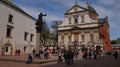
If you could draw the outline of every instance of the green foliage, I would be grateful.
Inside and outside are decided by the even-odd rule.
[[[42,31],[41,32],[40,36],[40,40],[43,46],[45,46],[45,44],[47,40],[49,37],[49,29],[46,23],[44,22]]]
[[[117,38],[117,43],[120,44],[120,38]]]
[[[118,38],[114,40],[111,40],[111,44],[120,44],[120,38]]]
[[[54,31],[53,34],[56,35],[57,34],[58,24],[59,21],[53,21],[51,27]]]
[[[51,27],[54,31],[52,34],[52,37],[54,41],[54,46],[59,46],[57,45],[58,39],[58,29],[57,31],[58,27],[59,21],[53,21]]]
[[[117,44],[117,40],[113,40],[112,39],[111,44]]]

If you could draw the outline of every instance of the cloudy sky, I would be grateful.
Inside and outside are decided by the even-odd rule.
[[[21,8],[26,12],[32,16],[37,19],[40,12],[42,12],[48,15],[45,17],[44,18],[46,22],[47,22],[49,26],[51,25],[52,21],[57,20],[64,20],[64,13],[72,7],[75,3],[75,1],[78,1],[78,4],[81,6],[86,7],[86,2],[89,1],[89,0],[12,0],[14,1],[12,2]],[[119,24],[120,25],[120,0],[90,0],[92,2],[93,9],[94,7],[95,9],[99,15],[99,18],[105,18],[103,17],[108,16],[110,28],[110,36],[111,40],[115,39],[119,37],[120,37],[120,31],[119,26],[120,28]]]

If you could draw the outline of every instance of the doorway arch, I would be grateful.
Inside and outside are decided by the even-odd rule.
[[[13,53],[13,47],[11,43],[5,43],[3,47],[2,48],[2,52],[3,54],[1,55],[12,55]]]

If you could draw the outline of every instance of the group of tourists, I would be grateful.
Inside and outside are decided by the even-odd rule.
[[[97,50],[86,50],[82,51],[83,55],[82,58],[87,59],[89,58],[90,60],[93,56],[94,59],[98,59],[97,58],[101,53],[101,51]]]
[[[82,59],[86,59],[84,60],[89,59],[93,59],[91,58],[96,59],[100,59],[101,51],[99,50],[86,50],[88,49],[83,50],[71,49],[65,50],[67,49],[61,49],[57,51],[58,61],[57,60],[58,64],[61,64],[63,61],[64,59],[65,64],[69,65],[73,64],[74,60],[78,59],[78,55],[80,55]],[[40,53],[40,58],[42,55],[44,59],[48,59],[51,58],[51,52],[47,49],[43,50],[41,50]],[[33,58],[37,58],[35,56],[35,51],[34,49],[32,55],[33,53],[33,57],[30,53],[28,56],[28,61],[25,63],[29,64],[32,63],[33,59]],[[118,52],[117,51],[113,51],[112,54],[116,61],[118,58]]]
[[[81,57],[82,59],[91,59],[93,58],[96,59],[100,57],[101,51],[100,50],[88,50],[88,49],[84,49],[84,50],[77,50],[77,49],[68,49],[68,50],[65,49],[64,50],[60,50],[58,51],[58,63],[60,64],[60,63],[62,63],[63,60],[64,58],[64,61],[66,64],[73,64],[75,58],[75,60],[78,59],[78,55],[80,55],[80,53],[81,53],[81,55],[82,57]],[[81,51],[81,52],[80,52]]]
[[[45,61],[46,59],[50,59],[51,58],[51,54],[49,50],[47,49],[43,49],[45,50],[40,50],[39,53],[39,57],[38,55],[39,58],[44,57]],[[25,63],[29,64],[32,63],[34,57],[35,59],[37,57],[35,51],[35,49],[33,49],[32,54],[33,55],[29,54],[28,57],[28,61]]]
[[[64,60],[67,65],[68,64],[73,64],[73,60],[75,56],[76,59],[78,56],[78,50],[74,50],[70,49],[66,50],[65,49],[63,50],[59,50],[58,53],[58,63],[62,63],[64,57]],[[63,57],[63,58],[62,59],[62,57]]]

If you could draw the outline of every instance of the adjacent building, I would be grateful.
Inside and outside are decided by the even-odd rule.
[[[109,28],[108,17],[107,16],[104,18],[100,18],[98,19],[99,25],[99,31],[100,39],[100,43],[103,44],[104,48],[104,49],[109,50],[111,49],[111,44],[110,46],[111,42],[110,39]]]
[[[104,47],[109,46],[110,46],[109,30],[109,26],[107,25],[108,26],[103,25],[103,26],[99,25],[105,21],[100,21],[103,20],[98,18],[98,14],[94,8],[92,7],[91,2],[87,2],[87,6],[86,8],[81,6],[76,2],[73,6],[74,7],[70,8],[67,12],[65,12],[64,16],[65,14],[64,22],[62,24],[58,25],[58,43],[59,47],[64,48],[68,48],[70,47],[74,49],[82,49],[82,47],[85,47],[89,49],[104,49]],[[100,31],[101,31],[101,27],[106,29],[104,29],[104,32],[107,32],[106,36],[103,38],[102,37]],[[108,39],[104,39],[105,38],[106,38]],[[106,23],[108,24],[108,22]],[[102,27],[104,26],[106,27]]]
[[[22,54],[27,53],[33,52],[32,51],[34,48],[35,50],[36,40],[36,34],[35,25],[36,19],[31,16],[25,12],[20,8],[14,4],[13,5],[12,0],[0,0],[0,55],[14,55],[16,49],[21,51]]]

